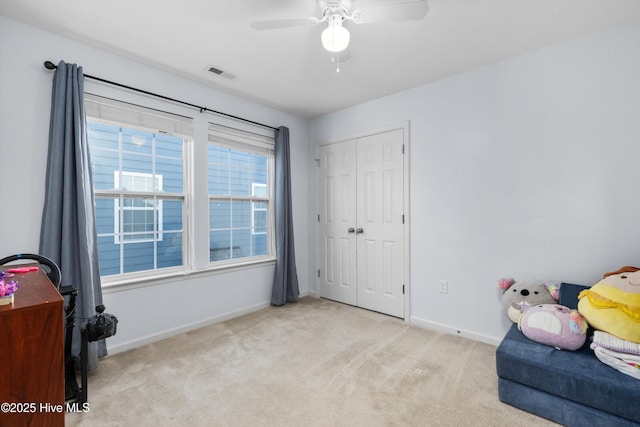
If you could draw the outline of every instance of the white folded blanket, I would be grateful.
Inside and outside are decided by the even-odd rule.
[[[640,356],[626,353],[617,352],[613,350],[607,349],[591,343],[591,348],[593,349],[596,356],[600,361],[610,366],[623,373],[640,380]]]
[[[603,331],[595,330],[594,332],[593,343],[600,347],[618,352],[637,355],[640,355],[640,343],[636,343],[625,340]]]

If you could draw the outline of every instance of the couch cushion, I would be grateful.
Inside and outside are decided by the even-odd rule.
[[[518,330],[513,324],[496,351],[496,363],[498,376],[536,389],[640,423],[640,407],[637,400],[640,395],[640,381],[622,373],[600,362],[589,348],[585,346],[576,352],[561,350],[531,341]]]
[[[558,303],[567,307],[571,309],[577,309],[578,301],[578,296],[581,291],[590,288],[586,286],[576,284],[566,283],[562,282],[560,286],[559,295],[559,299]]]
[[[576,427],[637,427],[638,423],[606,412],[532,388],[503,378],[498,378],[498,386],[500,401],[523,410],[551,420],[565,426]]]

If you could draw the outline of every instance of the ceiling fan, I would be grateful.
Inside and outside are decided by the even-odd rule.
[[[327,28],[321,33],[321,43],[326,50],[335,54],[342,52],[348,47],[350,39],[350,32],[342,25],[346,21],[350,21],[356,24],[367,24],[372,23],[423,19],[428,11],[428,5],[426,0],[317,0],[318,15],[304,18],[291,18],[251,22],[250,26],[257,30],[268,30],[282,28],[304,26],[311,26],[327,22]]]

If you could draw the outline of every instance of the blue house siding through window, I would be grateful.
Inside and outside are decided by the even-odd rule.
[[[160,200],[152,194],[145,196],[145,192],[184,193],[183,154],[183,140],[172,136],[132,130],[111,125],[87,122],[94,186],[95,190],[111,190],[134,191],[137,195],[129,197],[116,195],[95,197],[100,273],[103,276],[182,265],[183,200]]]
[[[88,120],[87,126],[94,184],[100,272],[101,276],[107,276],[184,265],[183,254],[184,213],[183,198],[171,196],[184,195],[184,142],[182,138],[164,134],[134,130],[108,124],[92,122]],[[210,212],[210,262],[247,257],[269,254],[268,223],[268,155],[250,150],[246,151],[221,145],[208,144],[208,181]]]
[[[208,187],[210,196],[214,196],[210,201],[210,262],[268,254],[268,250],[266,201],[250,200],[255,197],[267,197],[268,180],[268,157],[264,154],[238,150],[221,145],[210,144],[208,149],[209,175]]]

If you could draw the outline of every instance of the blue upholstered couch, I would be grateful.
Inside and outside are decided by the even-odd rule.
[[[583,427],[606,426],[640,426],[640,380],[619,372],[599,361],[589,347],[589,341],[578,351],[559,350],[530,340],[522,334],[514,323],[496,350],[496,361],[499,396],[500,401],[567,426]],[[577,303],[577,295],[584,286],[562,283],[560,290],[560,303],[574,309]]]

